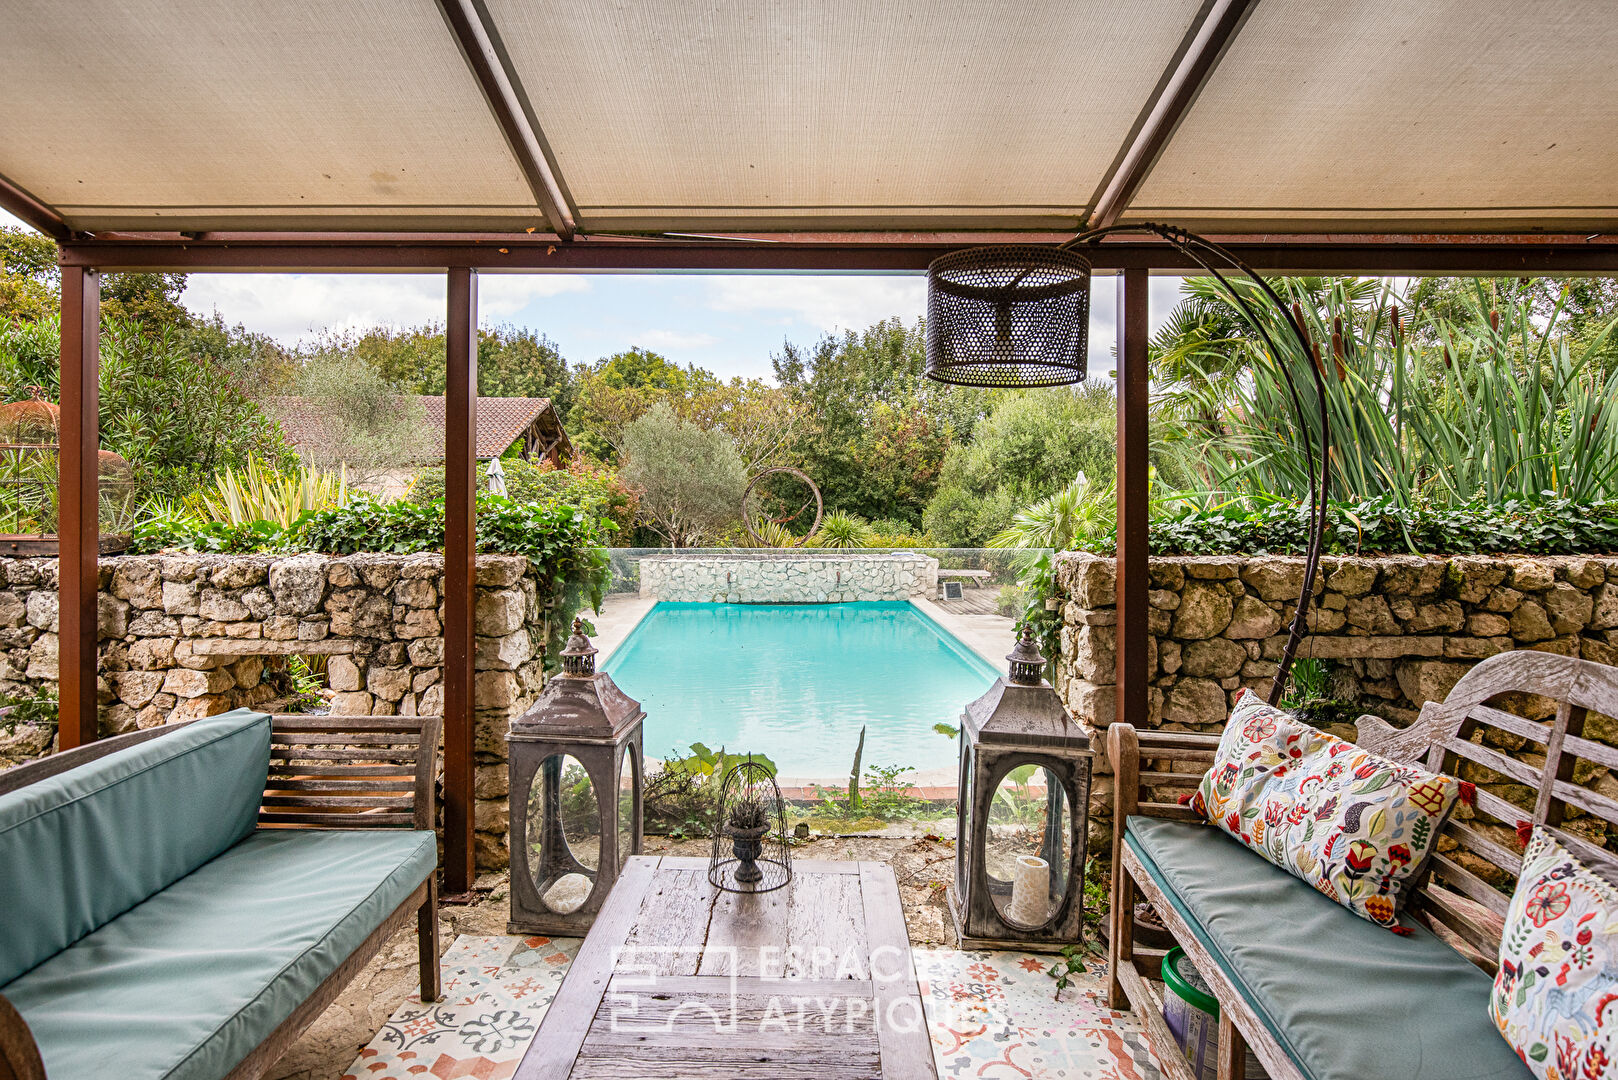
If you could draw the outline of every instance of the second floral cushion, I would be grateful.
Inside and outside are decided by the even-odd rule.
[[[1203,779],[1192,804],[1214,824],[1268,860],[1299,877],[1335,901],[1375,923],[1395,928],[1404,890],[1425,865],[1435,838],[1459,795],[1459,781],[1412,765],[1399,764],[1309,726],[1244,690],[1223,732],[1215,763]]]

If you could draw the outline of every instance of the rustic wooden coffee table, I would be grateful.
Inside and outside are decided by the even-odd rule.
[[[708,884],[706,859],[640,856],[631,858],[579,951],[517,1072],[515,1080],[618,1080],[676,1078],[759,1080],[800,1077],[822,1080],[937,1080],[932,1053],[894,874],[887,866],[870,862],[795,861],[793,883],[774,892],[749,896],[722,892]]]

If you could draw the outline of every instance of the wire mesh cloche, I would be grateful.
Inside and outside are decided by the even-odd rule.
[[[762,893],[782,888],[791,880],[790,850],[786,840],[785,803],[768,765],[748,759],[731,768],[723,778],[708,876],[712,885],[727,892]]]

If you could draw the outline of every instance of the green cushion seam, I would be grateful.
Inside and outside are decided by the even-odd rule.
[[[268,981],[258,994],[245,1003],[229,1016],[225,1018],[206,1036],[199,1042],[183,1057],[176,1062],[165,1075],[171,1075],[183,1066],[192,1058],[216,1035],[259,1001],[284,977],[288,969],[295,964],[305,956],[322,946],[336,931],[341,923],[340,919],[338,925],[334,925],[323,937],[302,952],[288,960],[272,979]],[[407,868],[402,865],[397,867],[378,883],[364,899],[354,904],[350,911],[356,910],[367,901],[374,897],[387,885]],[[275,1021],[276,1026],[283,1022],[287,1017],[281,1017]],[[422,833],[424,838],[428,834],[423,830],[410,830]],[[383,921],[394,913],[390,910],[384,917]],[[342,957],[344,961],[349,956],[353,955],[352,951]],[[436,852],[434,862],[434,871],[436,871]],[[434,842],[436,847],[436,832]],[[334,829],[330,831],[342,831]]]
[[[45,814],[74,805],[92,796],[99,795],[127,781],[135,779],[158,767],[180,759],[194,752],[212,747],[219,742],[250,732],[251,728],[244,727],[215,735],[207,741],[154,762],[118,779],[107,781],[101,786],[74,796],[66,801],[41,808],[33,814],[0,829],[0,835],[36,820]],[[65,772],[57,776],[66,776]]]
[[[1135,836],[1126,832],[1126,839],[1148,874],[1188,925],[1198,940],[1217,960],[1228,980],[1259,1016],[1299,1070],[1312,1080],[1315,1075],[1302,1060],[1289,1040],[1269,1012],[1239,978],[1234,975],[1230,961],[1223,951],[1203,928],[1197,917],[1186,905],[1177,892],[1158,871],[1155,862],[1143,849]],[[1244,853],[1254,858],[1260,857],[1242,848]]]

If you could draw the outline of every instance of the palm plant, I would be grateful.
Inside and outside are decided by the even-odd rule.
[[[1053,549],[1059,551],[1100,541],[1111,547],[1116,523],[1116,493],[1114,484],[1096,485],[1081,471],[1072,482],[1056,493],[1029,506],[1016,514],[1011,525],[988,540],[989,547],[1023,549],[1034,548]]]

